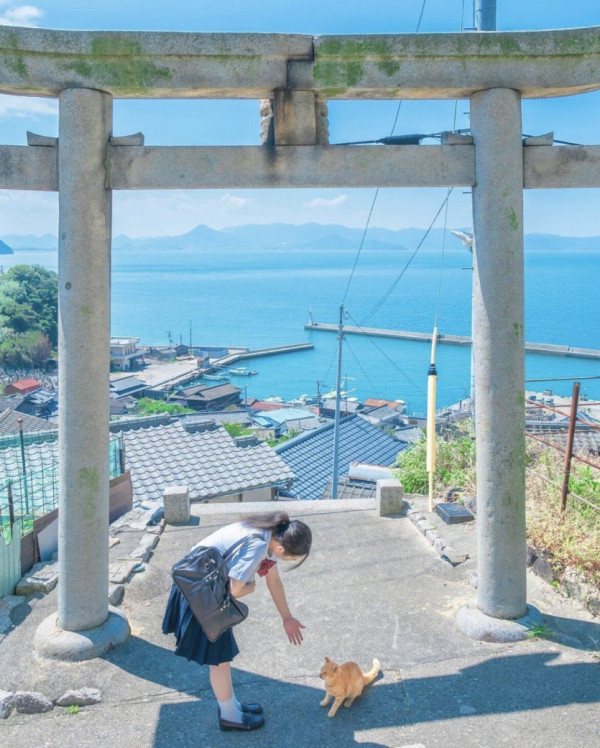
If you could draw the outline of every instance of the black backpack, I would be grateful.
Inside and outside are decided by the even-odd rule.
[[[231,596],[227,561],[238,547],[254,537],[262,538],[261,534],[253,534],[239,540],[223,554],[217,548],[200,546],[189,553],[172,567],[172,574],[174,582],[185,598],[193,614],[209,640],[213,642],[226,630],[242,622],[248,616],[248,606]]]

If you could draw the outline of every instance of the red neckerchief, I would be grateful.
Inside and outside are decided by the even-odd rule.
[[[264,558],[261,562],[259,567],[257,571],[258,575],[262,577],[266,575],[272,566],[274,566],[276,562],[273,560],[266,558]]]

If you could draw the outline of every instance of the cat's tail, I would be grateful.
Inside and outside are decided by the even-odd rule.
[[[371,683],[377,676],[380,670],[381,666],[379,660],[375,659],[373,661],[373,666],[371,670],[367,673],[363,673],[363,677],[364,685]]]

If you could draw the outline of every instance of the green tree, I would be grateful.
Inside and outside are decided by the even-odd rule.
[[[245,428],[242,424],[238,423],[223,423],[223,426],[228,433],[232,437],[238,437],[253,434],[252,430]]]
[[[138,402],[135,412],[138,414],[151,415],[162,413],[166,413],[172,415],[176,415],[186,413],[193,413],[193,410],[175,403],[170,404],[162,400],[155,400],[151,398],[141,398]]]
[[[47,335],[52,346],[56,346],[58,341],[58,273],[38,265],[17,265],[7,270],[0,288],[0,300],[4,297],[12,298],[16,306],[12,308],[12,313],[16,315],[20,313],[29,323],[28,329],[37,329]],[[26,331],[17,329],[8,323],[16,331]],[[30,319],[33,312],[33,321]]]

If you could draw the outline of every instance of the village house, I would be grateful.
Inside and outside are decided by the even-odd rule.
[[[42,387],[41,383],[37,380],[33,378],[27,378],[10,383],[4,387],[4,392],[5,396],[14,394],[21,395],[26,395],[39,389]]]
[[[176,390],[172,397],[170,398],[170,402],[179,404],[197,411],[221,410],[229,406],[239,406],[241,403],[241,389],[229,383],[224,383],[213,386],[201,385],[195,385],[190,387],[186,387]]]
[[[289,488],[282,492],[283,496],[291,498],[316,500],[324,498],[324,491],[331,478],[333,459],[333,437],[334,423],[329,423],[314,431],[307,431],[288,441],[276,446],[274,450],[284,461],[297,477]],[[409,444],[399,440],[373,425],[360,416],[355,414],[341,420],[339,435],[339,488],[348,477],[351,464],[355,462],[384,467],[393,465],[399,452],[407,448]]]
[[[160,506],[165,487],[186,485],[192,501],[219,501],[226,502],[269,501],[278,497],[280,491],[286,489],[294,478],[294,473],[270,447],[255,436],[232,438],[223,427],[216,424],[214,420],[163,415],[147,418],[126,419],[110,425],[111,434],[118,434],[123,443],[126,469],[130,470],[135,502],[155,502]]]
[[[139,348],[138,345],[140,338],[134,337],[125,337],[121,338],[115,337],[110,337],[110,361],[111,369],[122,371],[136,370],[142,367],[144,363],[144,349]]]

